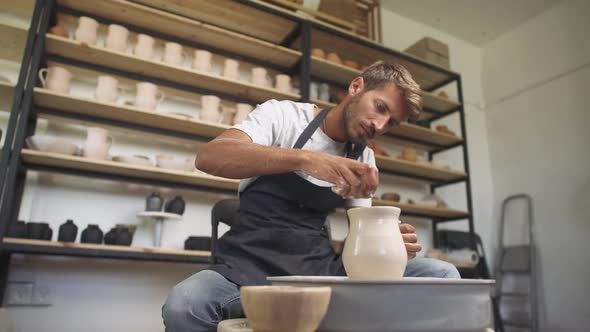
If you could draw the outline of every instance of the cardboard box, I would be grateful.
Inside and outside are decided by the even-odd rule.
[[[450,69],[449,52],[448,45],[429,37],[425,37],[414,44],[407,49],[406,48],[406,52],[438,65],[445,68]]]

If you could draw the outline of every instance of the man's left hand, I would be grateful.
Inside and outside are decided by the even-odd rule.
[[[400,224],[400,229],[406,248],[408,254],[408,258],[411,259],[415,257],[417,252],[421,251],[422,247],[421,245],[417,243],[417,236],[415,232],[415,228],[412,225],[403,223],[405,224]]]

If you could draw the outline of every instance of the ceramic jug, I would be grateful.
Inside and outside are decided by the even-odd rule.
[[[91,45],[96,45],[97,39],[97,32],[99,24],[95,19],[89,17],[81,16],[79,20],[78,26],[75,32],[74,36],[77,41]]]
[[[173,42],[166,42],[164,50],[163,61],[168,64],[176,66],[183,66],[186,56],[183,51],[183,49],[181,45],[177,43]]]
[[[290,93],[292,88],[291,83],[291,78],[289,75],[283,74],[277,74],[275,78],[275,88],[281,92]]]
[[[87,130],[87,136],[86,140],[83,144],[83,156],[90,159],[105,160],[108,158],[108,154],[113,141],[112,137],[108,136],[108,132],[106,129],[98,127],[88,127]]]
[[[151,110],[155,110],[160,103],[164,100],[165,96],[164,92],[158,89],[156,85],[149,82],[140,82],[136,84],[137,91],[136,92],[135,106],[145,108]]]
[[[205,95],[201,97],[201,110],[199,116],[201,120],[212,122],[220,122],[220,109],[219,111],[220,103],[220,98],[216,96],[212,95]]]
[[[146,198],[146,206],[145,211],[161,211],[163,206],[163,200],[159,193],[154,191],[151,195]]]
[[[265,68],[259,67],[255,67],[253,68],[252,69],[252,75],[251,82],[257,86],[268,87],[272,84],[270,84],[270,79],[267,74],[267,70]]]
[[[121,52],[126,52],[128,47],[128,42],[129,30],[121,25],[113,24],[109,24],[108,31],[105,43],[106,48],[116,51]]]
[[[146,59],[151,60],[153,59],[154,45],[155,41],[153,37],[143,34],[137,34],[137,41],[134,50],[134,55],[138,57]]]
[[[385,206],[371,207],[352,208],[347,211],[349,222],[349,232],[345,242],[342,258],[345,269],[349,278],[362,279],[398,279],[403,277],[407,262],[407,251],[399,227],[399,216],[401,212],[400,208]]]
[[[236,105],[237,109],[237,110],[233,120],[233,124],[237,124],[242,122],[254,108],[251,105],[243,103],[239,103]]]
[[[118,80],[113,77],[106,75],[100,75],[97,80],[97,87],[95,93],[95,99],[102,102],[115,103],[119,97],[120,89],[118,85]]]
[[[212,67],[212,53],[208,51],[204,50],[195,50],[195,55],[192,67],[197,70],[208,73],[211,71]]]
[[[230,79],[238,80],[239,78],[239,62],[235,60],[231,59],[226,59],[224,62],[224,66],[223,70],[222,75],[223,76]]]
[[[55,66],[47,68],[43,68],[39,70],[39,78],[43,87],[53,91],[65,94],[68,94],[70,90],[70,82],[73,75],[66,69],[61,67]]]
[[[69,219],[66,222],[60,226],[58,232],[58,241],[63,242],[75,242],[75,241],[77,234],[78,228],[73,222],[73,220]]]

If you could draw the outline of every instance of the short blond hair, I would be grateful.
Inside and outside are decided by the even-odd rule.
[[[409,120],[413,121],[417,119],[421,113],[423,102],[422,102],[420,86],[415,82],[410,73],[406,68],[399,64],[381,61],[378,61],[366,69],[361,75],[364,82],[364,90],[368,91],[376,89],[380,89],[392,82],[396,84],[401,90],[409,116]]]

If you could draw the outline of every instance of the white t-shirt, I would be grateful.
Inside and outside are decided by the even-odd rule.
[[[315,105],[310,103],[300,103],[286,100],[284,101],[270,100],[259,105],[240,123],[233,126],[233,128],[241,130],[249,136],[253,142],[261,145],[285,148],[292,148],[301,134],[313,119]],[[341,156],[346,156],[346,144],[335,141],[318,128],[301,149],[320,152]],[[373,151],[367,146],[359,160],[375,167],[375,160]],[[334,185],[300,172],[296,172],[299,176],[316,185],[326,187],[330,187]],[[346,206],[371,206],[371,199],[353,199],[346,202]],[[247,178],[240,181],[239,189],[240,193],[257,178]]]

